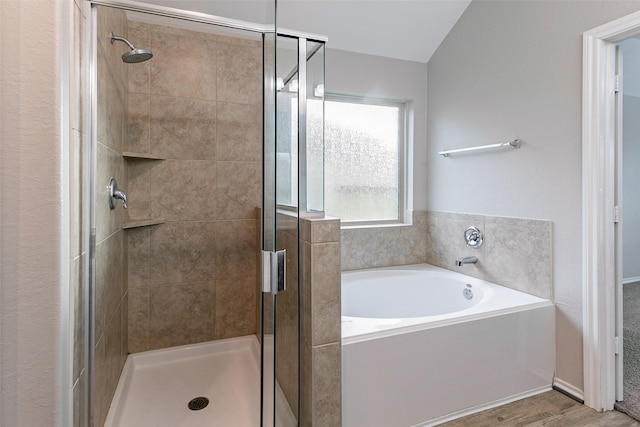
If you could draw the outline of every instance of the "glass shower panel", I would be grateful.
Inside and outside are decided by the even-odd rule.
[[[91,332],[89,371],[95,393],[90,394],[93,425],[104,425],[123,364],[128,354],[183,345],[246,337],[257,332],[263,343],[271,342],[261,354],[263,372],[249,390],[233,398],[247,410],[234,412],[244,418],[250,412],[251,425],[257,427],[260,414],[266,417],[265,426],[274,426],[274,393],[281,388],[275,383],[274,332],[275,295],[259,293],[256,254],[259,249],[277,250],[276,214],[275,119],[275,24],[263,32],[213,24],[217,19],[178,10],[152,10],[147,16],[141,8],[134,13],[125,9],[124,2],[114,2],[118,7],[93,6],[91,28],[92,72],[92,137],[91,162],[93,238],[92,255],[93,263],[91,295],[85,295],[87,306],[95,306],[84,330]],[[138,63],[124,63],[120,56],[127,50],[124,44],[110,44],[108,36],[111,31],[134,42],[136,46],[153,49],[153,59]],[[126,211],[120,200],[113,211],[108,208],[105,186],[113,176],[129,197]],[[266,416],[258,406],[259,392],[258,381],[264,378],[263,406]],[[271,319],[258,326],[260,301],[256,294],[263,296],[263,318]],[[255,207],[262,204],[263,227],[257,225]],[[142,316],[132,316],[141,306],[146,309]],[[264,145],[263,159],[258,144]]]
[[[261,215],[261,248],[263,253],[276,252],[276,99],[275,54],[276,42],[274,33],[263,34],[263,179]],[[261,290],[260,325],[259,334],[261,345],[261,369],[262,373],[261,392],[261,427],[270,427],[274,425],[274,389],[275,379],[274,317],[275,297],[269,290],[269,277],[265,277],[265,267],[263,258],[261,281]]]
[[[322,215],[324,211],[324,103],[325,57],[325,43],[306,40],[306,55],[307,59],[306,68],[306,141],[300,141],[306,145],[306,205],[302,210],[308,215]]]
[[[275,399],[275,425],[279,427],[292,427],[298,425],[299,407],[299,342],[298,253],[298,165],[297,116],[298,83],[297,60],[297,39],[278,35],[277,39],[276,58],[277,91],[276,100],[276,197],[277,202],[276,225],[276,249],[286,253],[286,290],[275,295],[276,304],[274,311],[275,341],[275,376],[276,380]]]

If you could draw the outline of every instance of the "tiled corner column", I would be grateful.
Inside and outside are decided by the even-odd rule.
[[[340,240],[340,220],[333,218],[322,218],[318,219],[300,219],[300,237],[302,272],[300,295],[302,312],[301,373],[301,426],[328,427],[341,427],[341,306],[340,287],[341,283]]]

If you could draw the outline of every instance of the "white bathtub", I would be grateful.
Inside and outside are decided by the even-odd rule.
[[[433,425],[550,389],[555,366],[554,307],[551,301],[426,264],[346,272],[342,273],[342,362],[343,426],[400,427]]]

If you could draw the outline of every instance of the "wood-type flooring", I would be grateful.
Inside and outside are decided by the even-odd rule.
[[[535,426],[556,427],[621,427],[640,426],[639,422],[618,411],[611,411],[600,413],[556,391],[552,390],[498,407],[457,419],[440,425],[442,427],[531,427]]]

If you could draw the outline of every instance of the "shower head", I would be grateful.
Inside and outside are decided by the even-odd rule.
[[[145,61],[152,58],[153,56],[152,52],[147,49],[142,49],[136,48],[126,39],[122,37],[116,36],[110,31],[110,40],[112,45],[116,40],[121,41],[128,45],[131,50],[123,54],[122,57],[123,62],[128,63],[137,63]]]

